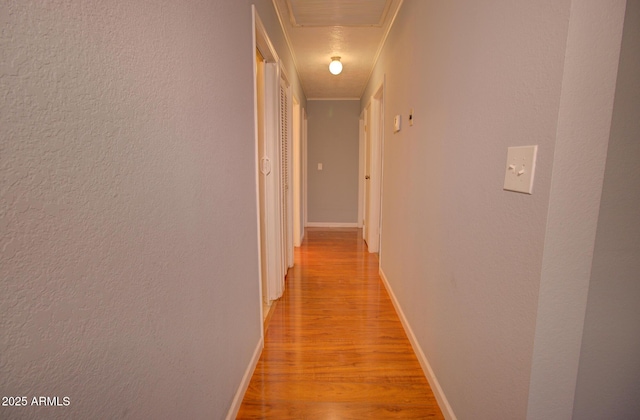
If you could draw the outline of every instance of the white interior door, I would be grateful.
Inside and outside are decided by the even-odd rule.
[[[267,212],[267,207],[266,202],[267,198],[266,179],[268,174],[267,167],[268,163],[265,158],[266,154],[265,121],[265,60],[260,51],[256,48],[256,69],[255,73],[256,83],[256,134],[257,138],[258,186],[257,184],[258,197],[260,261],[262,292],[262,298],[265,303],[269,302],[268,294],[269,287],[267,280],[269,276],[268,269],[268,259],[266,254],[268,247],[266,228],[267,224],[266,216]]]
[[[359,120],[359,154],[358,177],[358,211],[357,224],[358,228],[363,228],[364,216],[364,198],[365,176],[365,130],[364,111],[363,111]]]
[[[380,250],[381,199],[382,189],[382,155],[384,124],[383,101],[383,86],[381,86],[371,99],[370,106],[368,106],[367,119],[368,121],[366,129],[367,148],[366,159],[367,176],[365,177],[367,185],[365,189],[366,200],[365,217],[365,239],[369,252],[376,253]]]
[[[292,151],[293,175],[292,179],[293,191],[293,245],[298,248],[301,244],[302,236],[302,207],[301,200],[302,196],[301,161],[301,125],[300,104],[294,94],[293,99],[293,127],[292,136],[293,144]]]
[[[371,196],[371,176],[370,178],[371,170],[371,103],[369,103],[365,110],[365,125],[364,129],[365,131],[364,154],[365,158],[364,183],[364,212],[363,231],[363,235],[365,242],[369,243],[370,221],[370,210],[371,206],[370,202]]]

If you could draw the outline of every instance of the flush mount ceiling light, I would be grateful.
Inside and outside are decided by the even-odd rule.
[[[329,65],[329,70],[333,75],[337,75],[341,73],[343,67],[339,56],[336,56],[331,58],[332,61]]]

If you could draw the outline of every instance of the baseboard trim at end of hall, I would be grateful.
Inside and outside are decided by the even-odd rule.
[[[251,359],[242,379],[226,417],[226,420],[232,420],[236,418],[242,403],[244,396],[261,355],[264,344],[263,338],[261,337],[258,342]]]
[[[305,227],[315,227],[338,228],[357,228],[358,224],[354,222],[355,223],[351,223],[329,222],[307,222]]]
[[[413,331],[388,281],[388,279],[380,266],[379,273],[381,278],[408,337],[424,373],[430,385],[444,416],[448,420],[455,420],[457,419],[431,367],[429,362],[421,348]]]

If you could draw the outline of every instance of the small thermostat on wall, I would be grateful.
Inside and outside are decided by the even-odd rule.
[[[396,133],[400,131],[401,129],[401,115],[396,115],[394,118],[394,133]]]

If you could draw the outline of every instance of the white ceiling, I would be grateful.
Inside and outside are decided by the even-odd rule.
[[[383,43],[400,6],[403,0],[273,0],[289,45],[291,49],[305,95],[309,99],[346,98],[360,99]],[[333,56],[340,56],[343,68],[342,74],[335,76],[329,73],[328,66]]]

